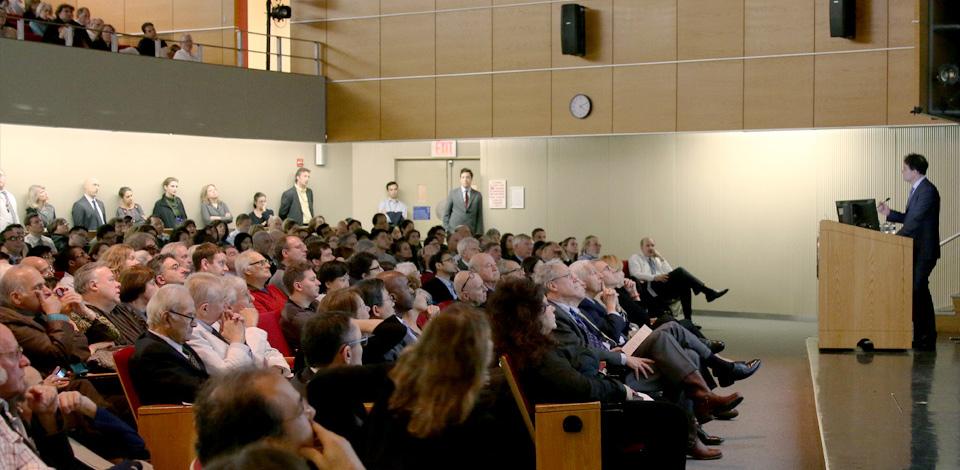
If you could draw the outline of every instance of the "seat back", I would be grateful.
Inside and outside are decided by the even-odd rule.
[[[531,417],[531,412],[532,408],[520,389],[518,380],[513,369],[510,364],[509,359],[507,355],[500,355],[499,364],[503,371],[509,387],[520,412],[524,422],[532,439],[536,442],[536,435],[533,421]]]
[[[113,352],[113,356],[124,394],[134,417],[136,420],[141,403],[132,382],[129,370],[129,362],[135,350],[134,346],[129,346]]]

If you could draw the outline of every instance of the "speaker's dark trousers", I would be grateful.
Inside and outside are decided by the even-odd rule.
[[[915,259],[913,269],[913,285],[912,308],[914,332],[913,337],[915,345],[934,345],[937,338],[934,307],[929,286],[929,278],[937,262],[937,259]]]
[[[668,273],[668,280],[664,282],[656,281],[652,282],[651,287],[658,296],[652,300],[667,305],[672,299],[679,299],[683,310],[684,319],[692,320],[692,296],[703,292],[706,288],[703,282],[687,271],[683,267],[679,267]],[[645,294],[649,297],[649,292]]]

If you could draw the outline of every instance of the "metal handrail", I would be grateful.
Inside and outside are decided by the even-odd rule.
[[[945,239],[940,242],[940,247],[942,247],[950,243],[959,238],[960,238],[960,232],[957,233]]]
[[[243,52],[268,55],[271,57],[307,60],[314,61],[315,65],[314,75],[321,75],[322,66],[321,51],[322,42],[283,37],[275,35],[271,36],[277,43],[276,52],[267,53],[267,51],[243,48],[243,33],[265,36],[265,34],[245,31],[234,27],[219,27],[192,30],[180,30],[184,33],[219,30],[234,30],[236,37],[236,47],[194,42],[197,47],[197,54],[202,62],[202,54],[204,49],[219,49],[236,53],[236,66],[246,68],[250,65],[244,63]],[[16,19],[17,30],[16,39],[22,41],[26,40],[26,33],[27,23],[33,22],[59,28],[64,27],[68,28],[63,37],[66,46],[72,46],[75,30],[88,31],[85,27],[44,20],[20,17]],[[284,40],[305,42],[313,44],[314,55],[311,57],[284,53],[282,45]],[[138,41],[143,39],[143,34],[131,34],[115,32],[110,34],[110,39],[109,43],[111,52],[120,52],[120,38],[128,38]],[[157,57],[161,57],[162,50],[161,41],[177,44],[183,41],[175,39],[159,38],[155,40],[155,53]],[[277,71],[284,71],[279,66]],[[278,60],[278,62],[282,65],[282,60]]]

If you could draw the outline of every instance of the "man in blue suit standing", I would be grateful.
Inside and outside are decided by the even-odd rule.
[[[885,216],[887,221],[903,224],[898,234],[914,239],[913,252],[913,346],[915,350],[934,351],[937,337],[934,307],[929,287],[929,277],[940,256],[939,229],[940,195],[936,187],[927,179],[926,174],[929,165],[924,156],[917,154],[909,154],[904,158],[901,172],[904,180],[912,185],[904,213],[889,209],[884,202],[878,206],[878,211]]]

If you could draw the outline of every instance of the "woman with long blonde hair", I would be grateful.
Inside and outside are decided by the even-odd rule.
[[[493,350],[489,325],[484,313],[466,304],[454,304],[429,322],[418,342],[403,353],[388,376],[394,388],[387,398],[378,401],[366,424],[369,431],[365,464],[370,468],[412,469],[417,468],[493,468],[491,459],[503,459],[499,452],[487,452],[496,446],[500,435],[487,417],[486,408],[477,406],[479,396],[487,381]]]
[[[57,218],[54,206],[48,202],[49,197],[44,186],[40,185],[31,185],[28,191],[27,214],[34,213],[39,215],[45,227],[47,226]]]

